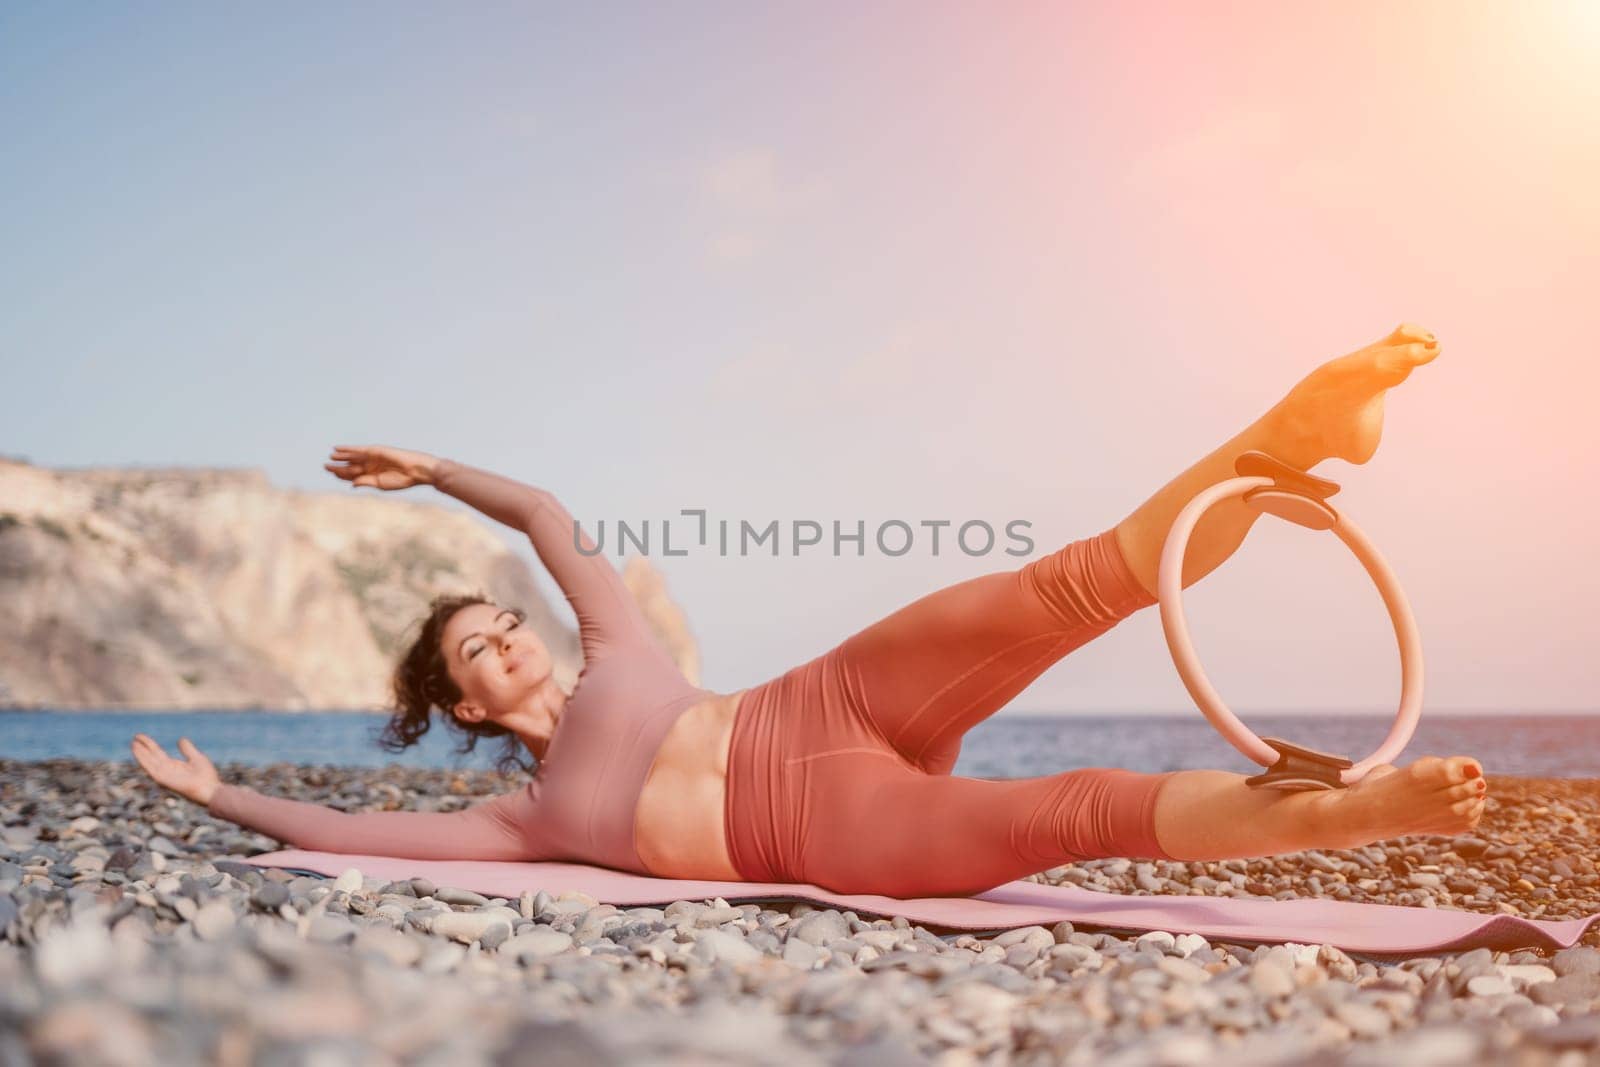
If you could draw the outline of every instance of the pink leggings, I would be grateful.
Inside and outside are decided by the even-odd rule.
[[[1077,859],[1117,856],[1171,858],[1158,844],[1153,829],[1156,796],[1170,774],[1148,774],[1113,768],[1087,768],[1037,778],[985,779],[951,776],[965,731],[1006,705],[1050,665],[1155,599],[1137,583],[1110,530],[1014,569],[977,577],[926,595],[854,635],[829,652],[743,694],[732,731],[725,818],[732,863],[746,881],[808,883],[836,892],[906,897],[968,895]]]

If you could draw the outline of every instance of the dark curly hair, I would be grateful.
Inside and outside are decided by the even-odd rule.
[[[414,745],[432,726],[432,710],[437,707],[450,727],[463,736],[455,751],[460,755],[472,754],[480,740],[499,737],[504,743],[494,765],[497,772],[508,775],[531,771],[536,765],[512,730],[492,722],[465,723],[450,711],[463,698],[460,688],[450,676],[440,646],[442,632],[451,617],[462,608],[475,604],[492,604],[496,602],[479,594],[447,594],[436,596],[429,604],[428,613],[420,622],[420,633],[398,662],[392,678],[394,710],[377,741],[380,746],[389,752],[400,752]],[[526,621],[526,612],[519,608],[507,608],[521,621]]]

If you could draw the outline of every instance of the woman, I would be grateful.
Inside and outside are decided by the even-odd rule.
[[[453,461],[387,447],[336,447],[327,469],[352,484],[394,490],[427,483],[526,533],[577,613],[585,665],[571,694],[553,683],[549,651],[514,610],[475,597],[438,599],[396,674],[397,711],[389,739],[408,744],[423,732],[436,705],[473,735],[515,738],[541,761],[531,781],[514,792],[454,813],[345,813],[221,783],[213,765],[185,738],[175,760],[144,734],[133,742],[134,757],[157,782],[232,820],[307,849],[420,858],[578,861],[671,878],[810,883],[835,891],[904,897],[971,894],[1074,859],[1114,856],[1207,860],[1359,845],[1407,833],[1464,833],[1481,818],[1486,785],[1472,758],[1422,758],[1403,769],[1382,765],[1349,789],[1294,793],[1249,789],[1242,774],[1208,770],[1149,774],[1098,767],[1035,778],[995,780],[951,776],[964,732],[1002,707],[1056,660],[1152,603],[1162,543],[1178,511],[1201,490],[1233,475],[1234,457],[1256,448],[1306,470],[1330,456],[1364,464],[1379,443],[1384,392],[1439,352],[1431,333],[1402,325],[1390,337],[1319,367],[1264,416],[1170,483],[1117,526],[1020,567],[960,582],[911,603],[810,661],[754,688],[723,694],[691,686],[656,642],[617,573],[551,494]],[[1257,515],[1236,499],[1208,511],[1191,537],[1182,584],[1188,586],[1231,556]]]

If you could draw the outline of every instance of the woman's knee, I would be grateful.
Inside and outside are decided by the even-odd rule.
[[[1057,551],[1023,565],[1017,573],[1025,588],[1041,603],[1064,632],[1079,633],[1087,640],[1158,600],[1141,586],[1123,558],[1112,529],[1093,537],[1073,541]]]
[[[1060,852],[1061,859],[1132,858],[1170,859],[1155,837],[1155,797],[1170,774],[1152,774],[1117,768],[1085,768],[1050,777],[1052,784],[1041,801],[1040,817],[1029,821],[1031,827],[1043,827],[1047,840],[1030,839],[1030,846]]]

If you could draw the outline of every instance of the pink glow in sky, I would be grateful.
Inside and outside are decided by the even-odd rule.
[[[1389,395],[1384,440],[1370,464],[1318,467],[1396,571],[1415,609],[1428,659],[1427,708],[1595,708],[1600,685],[1596,640],[1600,361],[1600,3],[1550,2],[748,6],[393,10],[380,30],[354,8],[323,11],[312,26],[262,14],[37,8],[1,14],[0,245],[1,329],[0,448],[42,464],[258,466],[281,486],[339,492],[320,466],[334,442],[384,443],[446,455],[548,487],[583,521],[658,518],[695,506],[732,519],[1025,518],[1040,552],[1111,527],[1164,482],[1264,412],[1313,367],[1415,321],[1439,335],[1444,353]],[[1189,623],[1213,684],[1238,709],[1394,708],[1398,660],[1377,593],[1334,539],[1265,519],[1231,562],[1188,592]],[[917,553],[905,557],[657,558],[701,645],[705,684],[723,690],[765,682],[927,591],[1019,561]],[[1191,709],[1150,611],[1077,651],[1016,700],[1013,711]]]

